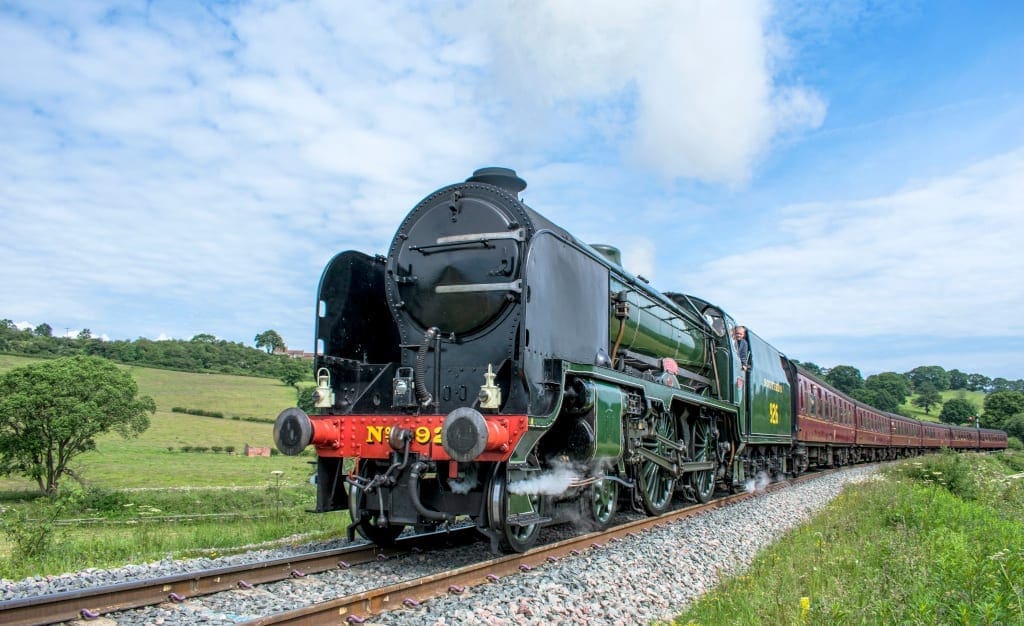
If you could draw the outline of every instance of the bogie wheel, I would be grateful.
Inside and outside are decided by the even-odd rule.
[[[693,460],[697,462],[714,462],[716,458],[716,449],[717,443],[713,435],[713,431],[710,421],[703,419],[697,419],[692,426]],[[715,478],[716,470],[714,468],[707,470],[702,470],[694,472],[689,475],[689,481],[697,500],[701,503],[707,503],[712,498],[715,487]]]
[[[616,510],[619,490],[619,486],[616,481],[607,478],[603,478],[584,490],[579,499],[579,505],[581,520],[586,527],[595,530],[600,530],[608,527]]]
[[[364,493],[363,489],[355,485],[351,485],[349,495],[349,503],[351,523],[356,524],[360,519],[365,521],[356,526],[357,533],[364,538],[378,545],[385,546],[392,545],[405,528],[405,524],[387,524],[379,527],[379,510],[367,508],[367,500],[378,497],[376,493]],[[361,463],[358,474],[361,479],[368,480],[376,474],[375,468],[372,463]]]
[[[532,512],[539,515],[543,497],[538,494],[516,494],[508,490],[509,479],[507,467],[503,464],[497,468],[488,493],[488,503],[490,523],[492,529],[498,532],[500,549],[509,553],[524,553],[533,546],[539,534],[540,526],[538,523],[523,525],[508,523],[510,516]]]
[[[806,472],[809,466],[809,462],[806,455],[800,455],[795,458],[794,465],[794,476],[798,476]]]
[[[651,516],[663,514],[669,507],[674,490],[676,480],[671,472],[652,461],[646,460],[640,463],[637,480],[642,504],[645,511]],[[672,441],[678,441],[676,418],[668,412],[662,412],[657,419],[654,430],[662,438]],[[644,441],[641,445],[653,453],[665,457],[671,457],[671,452],[668,446],[659,439],[651,441]]]

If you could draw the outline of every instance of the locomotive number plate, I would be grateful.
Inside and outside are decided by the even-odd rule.
[[[442,441],[441,433],[442,431],[442,426],[437,426],[432,429],[426,426],[420,426],[413,429],[413,441],[419,444],[423,444],[432,443],[436,445],[441,445]],[[371,444],[382,443],[388,439],[393,426],[373,425],[366,426],[366,443]]]

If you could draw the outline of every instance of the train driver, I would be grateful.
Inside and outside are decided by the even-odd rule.
[[[733,331],[733,336],[735,341],[740,363],[743,370],[750,370],[750,356],[749,343],[746,334],[746,328],[743,326],[736,326]]]

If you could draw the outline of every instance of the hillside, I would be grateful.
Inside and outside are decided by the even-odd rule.
[[[81,475],[91,484],[114,489],[131,488],[266,485],[272,471],[283,471],[290,482],[304,482],[312,473],[308,456],[293,457],[247,458],[241,455],[244,445],[272,446],[273,419],[282,409],[295,404],[295,390],[273,379],[215,374],[200,374],[118,365],[132,373],[142,394],[152,396],[157,405],[150,428],[138,438],[126,440],[117,435],[109,435],[100,439],[96,450],[80,456],[76,464]],[[14,477],[0,478],[0,491],[18,491],[35,488],[34,483]],[[183,452],[182,446],[235,446],[236,454]],[[222,412],[226,418],[220,419],[171,412],[172,406]],[[0,355],[0,372],[41,359]],[[243,420],[257,417],[268,422],[259,423]]]
[[[930,414],[926,413],[919,407],[911,403],[916,396],[915,394],[908,397],[905,403],[900,406],[900,412],[916,419],[937,422],[939,421],[938,416],[941,412],[942,406],[932,407]],[[977,408],[978,414],[981,413],[986,393],[979,391],[951,390],[941,392],[943,403],[953,398],[963,397],[970,402]]]

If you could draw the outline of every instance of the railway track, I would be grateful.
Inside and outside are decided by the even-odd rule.
[[[480,537],[473,526],[466,526],[444,531],[404,537],[388,548],[365,544],[252,564],[214,569],[142,581],[0,602],[0,624],[29,626],[82,619],[93,619],[105,614],[170,602],[182,602],[191,598],[350,567],[421,550],[431,550],[478,541]],[[501,578],[590,550],[600,549],[603,545],[752,497],[757,494],[742,493],[719,498],[706,504],[685,506],[657,517],[647,517],[615,526],[607,530],[585,534],[532,549],[526,553],[498,557],[456,569],[369,590],[313,605],[264,617],[247,623],[260,625],[287,624],[359,623],[378,613],[415,606],[429,599],[497,581]],[[827,470],[768,485],[766,491],[772,491],[835,471]]]
[[[547,545],[536,547],[525,553],[500,557],[433,576],[424,577],[265,617],[245,623],[251,626],[265,626],[274,624],[301,625],[317,625],[327,623],[362,623],[374,615],[387,611],[416,606],[425,601],[449,593],[462,593],[471,587],[495,582],[503,577],[542,566],[546,563],[579,554],[584,551],[600,549],[605,543],[618,541],[635,534],[659,527],[749,498],[755,497],[755,493],[742,493],[723,497],[707,503],[688,506],[654,517],[648,517],[616,526],[607,530],[589,533]],[[769,484],[764,491],[772,491],[819,476],[824,473],[814,473],[793,480]]]
[[[169,602],[181,602],[190,598],[318,573],[333,569],[349,567],[418,550],[436,549],[440,546],[467,543],[478,540],[474,527],[463,527],[450,530],[409,536],[399,539],[393,547],[383,548],[370,543],[251,564],[220,568],[141,581],[59,593],[31,598],[0,602],[0,624],[7,626],[30,626],[79,619],[92,619],[108,613]]]

